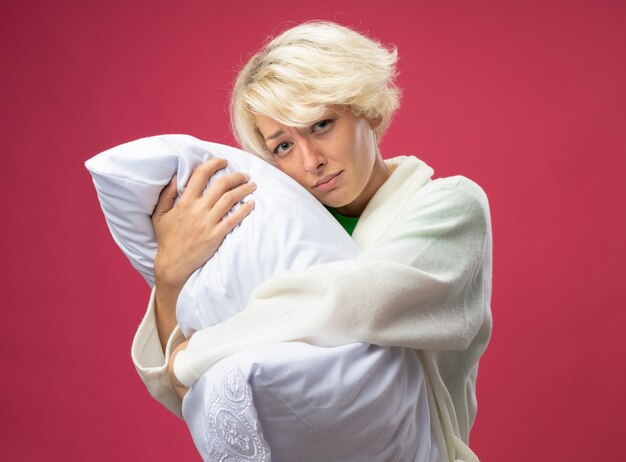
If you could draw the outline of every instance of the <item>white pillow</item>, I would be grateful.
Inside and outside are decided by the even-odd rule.
[[[412,349],[388,348],[359,343],[327,348],[296,342],[262,345],[225,358],[206,371],[184,397],[182,411],[194,442],[204,461],[242,460],[260,462],[266,461],[331,462],[387,462],[391,461],[440,462],[440,458],[430,430],[430,420],[425,380],[418,357]]]
[[[117,146],[92,157],[84,164],[92,176],[107,223],[115,241],[150,286],[154,285],[153,261],[156,254],[157,244],[150,218],[162,189],[176,172],[178,192],[180,197],[194,168],[213,156],[228,159],[228,166],[214,175],[209,183],[224,175],[238,171],[248,173],[258,186],[253,194],[256,204],[252,213],[232,232],[227,236],[215,255],[189,278],[178,299],[177,316],[182,332],[188,337],[195,331],[224,320],[243,310],[252,290],[278,272],[289,270],[300,271],[314,264],[356,257],[358,249],[355,243],[325,208],[304,188],[278,169],[253,155],[232,147],[203,141],[188,135],[162,135],[141,139]]]
[[[270,446],[273,460],[336,461],[439,460],[432,444],[425,384],[418,358],[411,350],[378,347],[357,343],[334,348],[325,348],[294,342],[260,346],[226,358],[207,371],[184,397],[183,413],[195,443],[204,460],[223,460],[228,457],[259,461],[270,460]],[[229,166],[212,177],[209,186],[219,176],[238,171],[249,173],[258,186],[253,194],[256,204],[254,211],[226,238],[215,255],[189,278],[178,299],[177,320],[187,338],[195,331],[224,320],[242,310],[253,289],[279,271],[300,271],[314,264],[355,257],[359,253],[356,244],[323,206],[295,181],[264,161],[235,148],[202,141],[186,135],[162,135],[138,140],[115,147],[96,156],[84,163],[92,175],[106,220],[115,241],[150,285],[154,285],[153,262],[156,251],[156,242],[150,217],[162,189],[177,171],[179,197],[195,166],[212,157],[226,158]]]

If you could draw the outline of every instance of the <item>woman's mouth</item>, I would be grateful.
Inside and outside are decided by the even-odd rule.
[[[320,191],[327,191],[334,187],[343,171],[326,176],[316,183],[313,187]]]

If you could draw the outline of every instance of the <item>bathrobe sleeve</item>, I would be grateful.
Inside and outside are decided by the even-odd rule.
[[[151,294],[147,311],[135,335],[131,349],[131,357],[138,373],[152,396],[169,410],[182,419],[182,401],[172,386],[167,371],[168,359],[171,353],[185,338],[177,325],[168,340],[165,353],[163,352],[157,330],[154,310],[155,306],[155,291],[153,287]]]
[[[396,346],[427,350],[465,350],[471,343],[485,319],[489,304],[489,296],[484,279],[491,273],[486,268],[488,243],[491,239],[488,202],[481,188],[468,181],[431,182],[418,190],[394,216],[389,218],[389,225],[384,232],[361,252],[357,259],[317,265],[301,272],[284,272],[254,290],[245,310],[224,322],[197,332],[191,338],[187,348],[178,354],[174,363],[174,372],[181,383],[190,386],[214,363],[225,357],[256,345],[286,341],[302,341],[322,346],[334,346],[354,342],[365,342],[383,346]]]

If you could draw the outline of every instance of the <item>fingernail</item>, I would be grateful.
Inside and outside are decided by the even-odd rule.
[[[255,182],[251,182],[247,184],[249,184],[249,185],[252,189],[256,189],[257,186]]]
[[[244,173],[244,177],[247,182],[250,178],[249,174]]]

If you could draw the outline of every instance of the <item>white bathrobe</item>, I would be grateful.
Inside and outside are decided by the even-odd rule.
[[[426,378],[432,431],[443,460],[479,460],[468,447],[470,430],[476,415],[475,385],[478,362],[487,345],[491,330],[491,278],[492,244],[489,208],[486,196],[477,184],[461,176],[432,180],[432,169],[415,157],[398,157],[386,161],[393,173],[367,205],[352,236],[362,250],[357,259],[317,265],[303,272],[280,274],[256,289],[243,312],[222,323],[195,333],[184,351],[177,356],[174,366],[175,375],[184,385],[191,386],[214,364],[221,359],[254,346],[283,341],[302,341],[321,346],[334,346],[363,341],[374,345],[410,347],[417,350]],[[137,370],[153,396],[174,413],[181,416],[181,401],[173,391],[166,372],[167,360],[173,348],[185,339],[178,329],[172,333],[164,356],[159,342],[154,316],[154,299],[152,295],[147,312],[133,341],[132,354]]]

